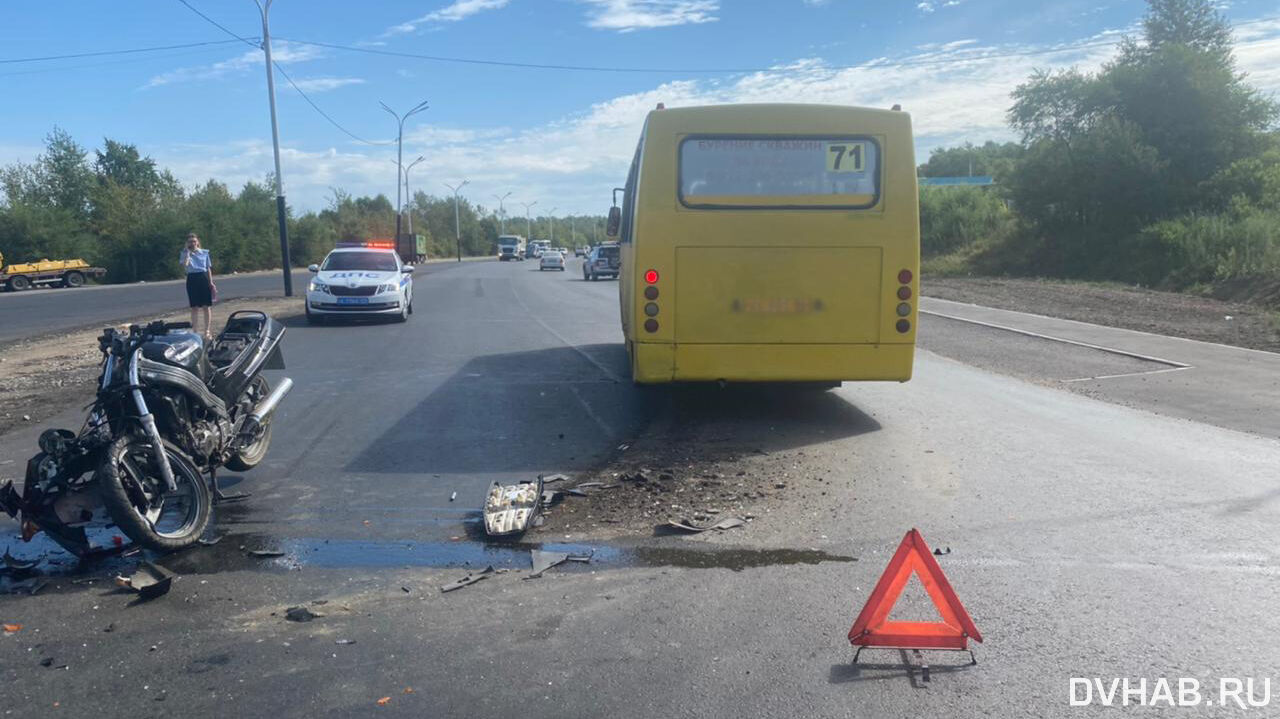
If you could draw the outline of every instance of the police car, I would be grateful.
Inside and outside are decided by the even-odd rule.
[[[402,262],[392,242],[367,241],[337,244],[320,265],[310,265],[309,270],[315,274],[307,289],[306,318],[311,325],[323,322],[327,317],[348,316],[390,316],[403,323],[412,312],[413,285],[412,280],[413,267]]]

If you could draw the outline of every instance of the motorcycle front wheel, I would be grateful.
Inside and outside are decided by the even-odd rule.
[[[109,448],[98,470],[97,477],[103,501],[113,521],[135,544],[158,551],[175,551],[194,545],[207,528],[211,512],[211,497],[208,485],[189,459],[179,450],[166,443],[165,451],[177,486],[176,492],[169,492],[154,458],[150,444],[127,434],[115,440]]]

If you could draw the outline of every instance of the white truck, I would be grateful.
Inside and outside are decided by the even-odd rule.
[[[522,236],[516,235],[500,235],[497,240],[498,250],[498,258],[500,261],[517,260],[522,262],[525,257],[525,240]]]

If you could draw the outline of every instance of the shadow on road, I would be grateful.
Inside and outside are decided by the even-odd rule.
[[[621,344],[602,344],[488,355],[470,361],[350,461],[345,471],[383,473],[521,473],[596,469],[616,453],[619,442],[662,442],[687,452],[707,452],[708,458],[730,454],[778,451],[878,431],[880,424],[836,393],[786,386],[717,386],[693,385],[639,387],[619,378],[628,377],[627,357]]]

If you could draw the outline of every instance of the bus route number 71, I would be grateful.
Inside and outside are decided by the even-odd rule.
[[[863,172],[865,163],[865,143],[859,142],[848,142],[846,143],[828,143],[826,147],[826,168],[828,172],[839,173]]]

